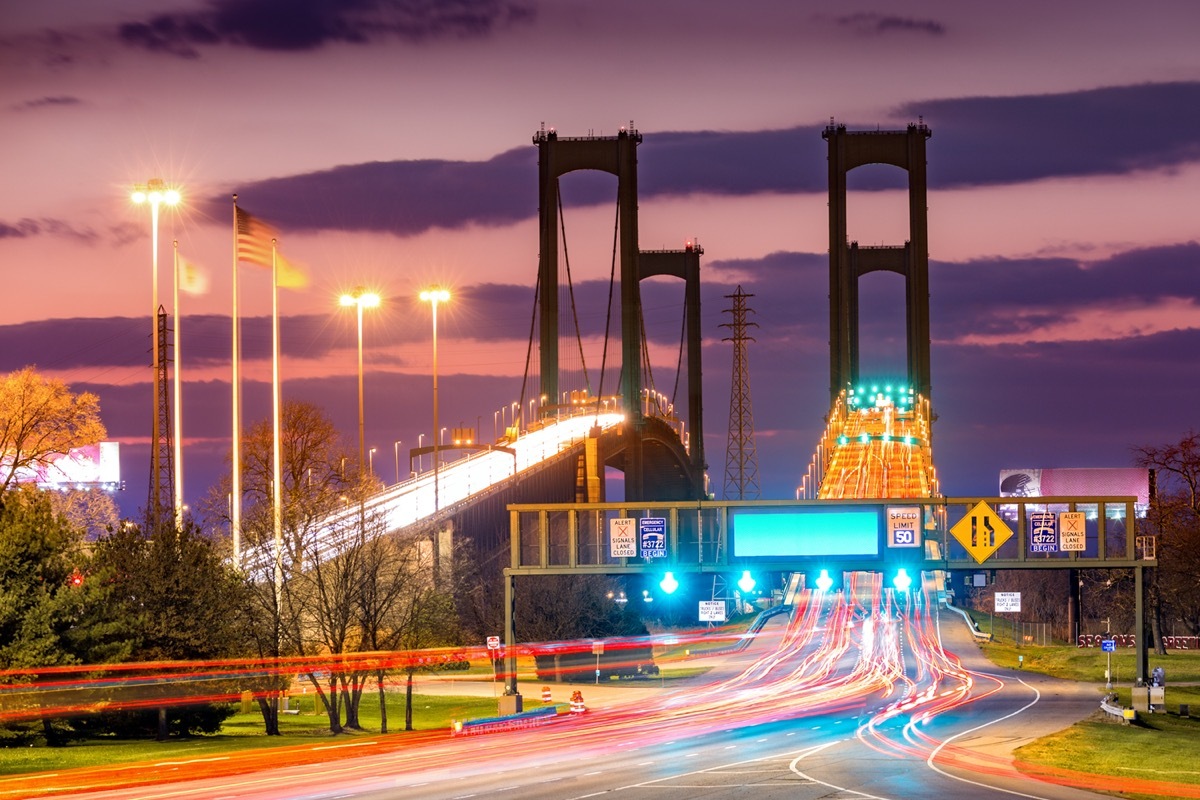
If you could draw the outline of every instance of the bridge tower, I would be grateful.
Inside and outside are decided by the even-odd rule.
[[[859,381],[859,278],[873,271],[887,270],[905,277],[905,294],[908,384],[926,399],[931,395],[930,362],[926,149],[932,131],[921,122],[901,131],[848,131],[844,125],[828,125],[821,136],[828,142],[829,203],[831,406],[842,390]],[[888,164],[908,172],[909,238],[903,245],[865,248],[847,240],[846,176],[849,171],[868,164]]]
[[[619,391],[626,416],[625,459],[625,495],[627,500],[646,500],[646,457],[643,439],[647,424],[642,405],[643,348],[640,279],[654,275],[668,275],[684,279],[688,341],[690,460],[702,492],[704,462],[700,386],[699,259],[702,249],[690,245],[683,251],[640,252],[638,248],[637,175],[636,149],[643,139],[632,124],[614,136],[561,137],[553,130],[542,129],[532,138],[539,151],[539,288],[540,394],[549,398],[559,398],[558,291],[559,177],[573,171],[592,169],[616,175],[619,230],[618,250],[620,290],[621,372]]]

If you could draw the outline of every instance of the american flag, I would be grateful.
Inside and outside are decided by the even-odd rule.
[[[257,218],[239,208],[236,211],[236,248],[237,260],[269,268],[272,266],[272,239],[278,238],[276,231]]]

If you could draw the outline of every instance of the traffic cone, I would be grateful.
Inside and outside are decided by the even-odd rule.
[[[552,704],[552,695],[550,687],[544,686],[542,689],[542,700],[543,704]]]

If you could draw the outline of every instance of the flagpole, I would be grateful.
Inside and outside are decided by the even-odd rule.
[[[232,276],[232,471],[231,494],[231,532],[235,565],[240,568],[241,530],[241,478],[240,455],[241,448],[240,427],[239,321],[238,310],[238,222],[237,193],[233,197],[233,253]]]
[[[173,384],[174,392],[174,458],[175,462],[174,511],[176,530],[181,530],[183,521],[183,485],[182,424],[181,359],[180,345],[181,341],[180,286],[180,266],[178,250],[178,239],[173,241],[174,257],[174,307],[175,311]]]
[[[273,419],[273,491],[272,500],[275,555],[275,595],[278,609],[281,602],[283,577],[282,568],[282,513],[281,509],[282,495],[281,417],[280,408],[279,355],[278,274],[277,240],[273,237],[271,241],[272,251],[272,395]]]

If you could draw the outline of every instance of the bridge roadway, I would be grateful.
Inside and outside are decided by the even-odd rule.
[[[804,596],[793,615],[774,618],[744,651],[688,658],[681,666],[705,669],[705,674],[656,687],[655,681],[595,687],[589,684],[553,685],[560,696],[578,687],[584,694],[590,710],[538,728],[468,736],[368,736],[315,743],[322,753],[303,762],[239,775],[236,764],[175,766],[176,774],[212,777],[111,791],[92,785],[94,800],[169,797],[175,800],[317,798],[456,800],[472,797],[560,800],[608,795],[619,798],[871,798],[885,800],[1025,797],[1070,800],[1101,797],[1076,786],[1096,785],[1091,775],[1055,774],[1044,783],[1015,770],[1011,751],[1021,744],[1067,726],[1098,709],[1100,687],[1042,678],[991,665],[982,658],[961,618],[936,606],[928,589],[907,596],[880,590],[878,582],[864,591]],[[495,694],[493,683],[426,679],[418,693]],[[48,776],[49,787],[67,776]]]
[[[905,389],[894,394],[869,393],[856,395],[842,392],[831,409],[824,434],[802,483],[801,492],[807,498],[813,496],[810,487],[816,486],[815,498],[827,500],[936,497],[939,493],[931,446],[931,412],[928,400]]]
[[[452,515],[464,506],[501,491],[523,477],[534,474],[556,458],[576,449],[595,427],[609,434],[624,424],[624,414],[608,411],[598,414],[580,411],[559,417],[547,417],[541,424],[520,432],[515,438],[504,438],[442,465],[437,474],[436,508],[433,469],[428,469],[369,497],[361,509],[369,518],[378,519],[386,532],[391,533],[426,522],[434,522]],[[344,542],[350,541],[358,526],[361,512],[359,506],[348,506],[325,520],[316,536],[324,556],[338,551]],[[268,563],[271,557],[268,542],[252,562]]]

